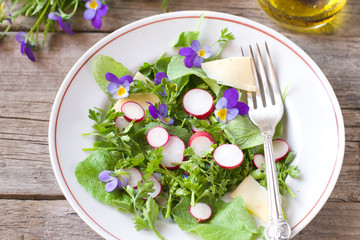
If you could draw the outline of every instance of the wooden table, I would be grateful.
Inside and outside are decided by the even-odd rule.
[[[68,204],[59,187],[54,176],[49,157],[47,136],[50,112],[56,93],[68,71],[88,48],[114,30],[138,19],[161,13],[161,0],[108,0],[110,12],[103,20],[103,26],[100,31],[95,31],[88,21],[84,20],[80,14],[74,20],[75,35],[71,36],[62,32],[50,33],[43,48],[35,52],[36,63],[30,62],[25,56],[21,56],[19,45],[15,40],[16,33],[21,30],[28,31],[32,25],[25,18],[19,18],[6,38],[0,42],[0,239],[77,239],[101,239],[101,237],[86,225]],[[339,17],[330,25],[320,31],[312,33],[296,33],[280,27],[271,21],[260,9],[256,1],[232,0],[221,1],[215,0],[173,0],[169,5],[169,11],[184,10],[210,10],[224,12],[248,18],[269,26],[291,39],[310,55],[323,71],[333,87],[341,106],[346,128],[346,145],[343,165],[339,179],[331,196],[323,208],[311,223],[293,239],[360,239],[360,82],[360,2],[356,0],[349,0]]]

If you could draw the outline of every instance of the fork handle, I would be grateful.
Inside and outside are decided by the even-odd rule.
[[[272,137],[275,131],[271,131],[262,133],[264,144],[264,151],[266,167],[267,186],[268,188],[269,200],[270,218],[268,223],[265,229],[265,236],[267,240],[289,240],[291,233],[291,229],[288,223],[283,218],[280,200],[279,188],[276,168],[273,153]]]

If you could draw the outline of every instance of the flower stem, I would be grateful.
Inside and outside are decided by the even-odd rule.
[[[30,35],[31,36],[33,32],[36,28],[37,28],[44,16],[47,11],[50,4],[50,2],[49,0],[45,7],[43,11],[34,25],[30,30],[25,40],[25,42],[27,42]]]

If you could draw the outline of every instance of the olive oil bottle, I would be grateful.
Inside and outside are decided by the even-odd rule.
[[[330,21],[343,6],[346,2],[346,0],[258,0],[258,2],[261,7],[269,16],[282,25],[289,28],[298,29],[309,29],[316,28],[322,26]]]

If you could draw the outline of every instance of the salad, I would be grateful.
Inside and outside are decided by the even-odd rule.
[[[234,38],[233,34],[226,28],[221,31],[219,39],[210,45],[199,41],[199,28],[203,15],[195,31],[182,32],[171,46],[178,50],[178,55],[168,56],[164,53],[153,63],[143,63],[134,75],[121,63],[108,56],[97,55],[92,63],[94,80],[109,98],[110,105],[105,109],[95,108],[89,110],[89,118],[94,121],[94,132],[83,134],[97,136],[93,146],[83,149],[92,153],[76,166],[75,172],[78,182],[96,199],[120,211],[131,215],[135,230],[152,229],[159,239],[165,239],[155,227],[155,222],[160,214],[166,219],[176,223],[182,230],[199,234],[204,240],[223,239],[252,239],[263,236],[264,227],[257,228],[251,216],[250,211],[266,223],[266,203],[262,197],[266,195],[266,180],[262,141],[258,128],[250,120],[247,115],[248,109],[246,102],[242,100],[248,84],[234,86],[222,73],[226,59],[219,59],[222,51]],[[274,139],[274,147],[280,192],[283,196],[288,193],[295,197],[285,182],[287,175],[296,178],[299,174],[298,166],[291,166],[294,155],[285,140],[279,139],[283,127],[281,121],[276,128]],[[258,200],[263,207],[260,212],[250,203]],[[225,195],[231,195],[231,201],[223,201]],[[217,53],[212,52],[214,45],[219,45]],[[221,64],[222,68],[216,68],[217,63]]]

